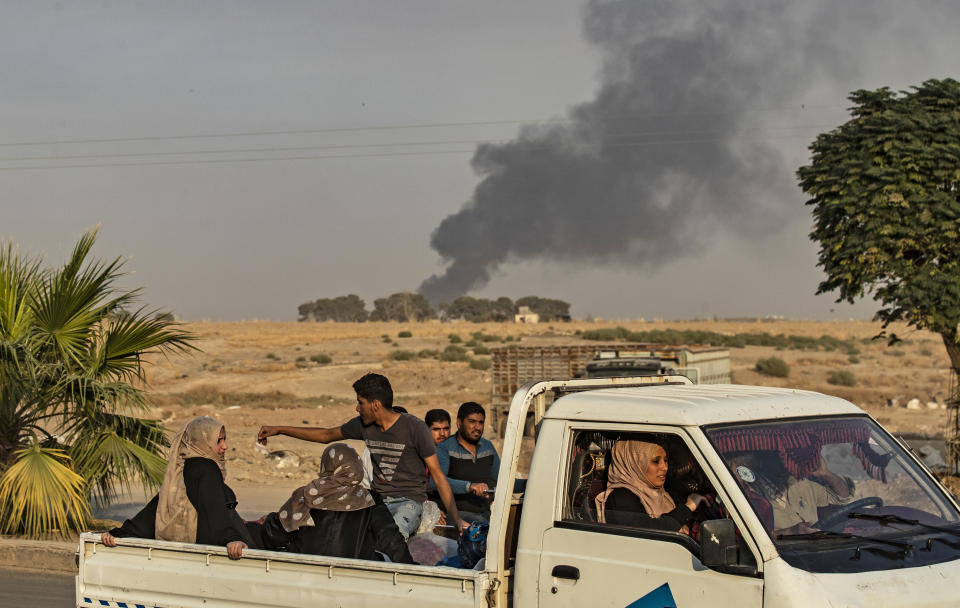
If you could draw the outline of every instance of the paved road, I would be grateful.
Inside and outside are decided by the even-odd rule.
[[[0,605],[4,608],[74,608],[75,579],[72,575],[56,573],[43,573],[29,570],[7,569],[0,569]]]

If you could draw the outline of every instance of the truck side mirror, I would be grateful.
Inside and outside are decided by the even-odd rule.
[[[704,566],[720,572],[757,577],[759,573],[756,564],[742,564],[738,559],[738,542],[736,534],[736,526],[732,519],[705,520],[701,525],[700,535],[701,549],[701,562]]]
[[[706,566],[713,569],[724,570],[726,566],[737,564],[737,552],[736,529],[735,523],[730,519],[717,519],[702,522],[700,534],[701,544],[701,562]]]

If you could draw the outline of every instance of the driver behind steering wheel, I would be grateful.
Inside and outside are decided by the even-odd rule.
[[[738,474],[768,500],[772,508],[774,535],[804,534],[815,531],[813,524],[820,520],[818,508],[847,504],[853,500],[852,481],[831,472],[820,455],[817,468],[806,478],[798,480],[787,471],[776,452],[745,453],[734,458],[732,463]]]

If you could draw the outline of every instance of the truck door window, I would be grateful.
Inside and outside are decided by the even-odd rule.
[[[698,556],[700,525],[705,520],[729,518],[729,514],[718,498],[715,489],[682,438],[668,433],[636,433],[584,430],[575,432],[567,470],[563,522],[576,523],[578,529],[607,534],[619,534],[627,536],[649,536],[683,545]],[[639,471],[636,465],[649,458],[651,444],[663,449],[654,453],[666,455],[666,469],[661,492],[656,489],[657,480],[632,490],[629,486],[642,483],[641,475],[662,473],[653,464],[649,470]],[[695,496],[704,497],[692,512],[679,507]],[[745,563],[754,560],[750,551],[744,546],[741,551]],[[638,449],[646,450],[643,457],[625,454]],[[611,511],[611,507],[621,510],[627,508],[633,513]],[[635,470],[624,471],[631,465]],[[656,517],[648,511],[652,508]]]

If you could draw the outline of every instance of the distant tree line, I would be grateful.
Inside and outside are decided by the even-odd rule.
[[[375,299],[373,311],[367,311],[365,301],[355,294],[330,298],[322,298],[298,305],[299,322],[312,321],[360,322],[369,321],[423,321],[436,318],[444,320],[464,320],[474,322],[510,322],[523,306],[546,322],[569,320],[570,304],[562,300],[529,296],[522,297],[514,302],[509,297],[501,297],[494,300],[467,296],[461,296],[449,303],[441,303],[436,311],[422,294],[408,292],[398,292],[387,297]]]

